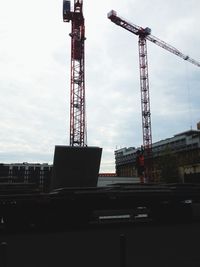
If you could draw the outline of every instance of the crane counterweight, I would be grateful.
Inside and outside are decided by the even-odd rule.
[[[65,22],[69,22],[71,19],[71,14],[72,16],[71,11],[71,2],[66,0],[63,0],[63,21]]]

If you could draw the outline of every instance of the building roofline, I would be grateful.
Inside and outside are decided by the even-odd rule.
[[[200,130],[196,130],[190,129],[192,130],[188,130],[174,135],[174,137],[182,135],[186,135],[195,134],[200,134]]]

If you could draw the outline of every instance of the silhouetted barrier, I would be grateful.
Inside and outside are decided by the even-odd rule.
[[[100,163],[101,158],[102,148],[96,147],[84,147],[62,146],[55,146],[54,160],[53,165],[53,172],[51,184],[51,190],[56,189],[68,187],[95,187],[97,186]]]

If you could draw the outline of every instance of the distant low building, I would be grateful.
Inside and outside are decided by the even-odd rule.
[[[115,162],[116,172],[117,176],[126,177],[137,176],[136,169],[135,170],[136,153],[137,149],[134,147],[125,148],[127,147],[123,148],[122,148],[115,151]]]
[[[191,130],[187,131],[177,134],[170,138],[153,143],[152,148],[153,153],[154,171],[159,177],[161,168],[162,160],[167,153],[176,156],[176,166],[178,170],[178,174],[180,179],[184,182],[200,182],[200,129],[196,130]],[[126,148],[126,147],[115,151],[115,158],[116,172],[118,176],[138,176],[135,168],[136,152],[139,148],[132,147]],[[160,177],[157,178],[160,179]]]
[[[1,163],[0,166],[0,183],[22,183],[31,184],[39,189],[44,192],[49,190],[50,180],[52,174],[52,170],[53,166],[46,163],[32,163],[24,162],[22,163],[6,163],[8,164]]]

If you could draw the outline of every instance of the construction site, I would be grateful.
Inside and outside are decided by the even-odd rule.
[[[20,266],[24,267],[77,266],[81,264],[85,266],[105,267],[116,266],[122,267],[135,266],[176,266],[199,266],[200,260],[194,241],[198,240],[200,236],[199,226],[200,220],[200,122],[197,122],[197,128],[178,133],[173,136],[156,142],[152,142],[153,132],[151,121],[150,89],[148,63],[147,42],[151,43],[181,59],[199,68],[200,62],[183,53],[178,49],[151,34],[151,28],[138,26],[119,16],[117,12],[112,10],[107,13],[107,19],[114,24],[134,35],[138,42],[139,62],[138,67],[139,71],[142,137],[143,142],[140,147],[130,146],[114,150],[115,166],[116,173],[101,173],[100,169],[103,147],[88,145],[87,135],[85,73],[87,61],[85,59],[85,20],[83,10],[83,0],[77,0],[71,1],[63,0],[63,22],[71,24],[70,39],[70,67],[68,71],[70,78],[69,90],[70,101],[69,144],[55,145],[53,160],[53,164],[24,162],[20,163],[0,163],[0,266],[5,267]],[[143,257],[144,245],[147,252]],[[138,154],[143,157],[140,161]]]

